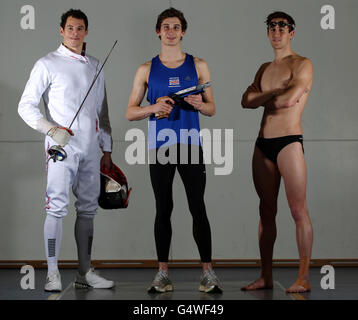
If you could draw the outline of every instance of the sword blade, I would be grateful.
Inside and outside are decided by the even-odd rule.
[[[114,48],[118,41],[116,40],[113,45],[107,56],[104,61],[100,69],[96,75],[95,76],[84,98],[81,104],[72,121],[69,127],[68,128],[70,129],[78,115],[84,104],[89,94],[97,79],[101,72],[109,57]]]

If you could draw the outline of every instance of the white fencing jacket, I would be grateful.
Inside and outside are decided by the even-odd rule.
[[[19,114],[26,123],[34,129],[45,134],[55,125],[66,127],[69,126],[101,65],[97,59],[88,55],[84,56],[74,53],[61,44],[57,50],[50,53],[36,62],[32,70],[19,104],[18,109]],[[111,131],[103,72],[102,71],[71,128],[74,133],[68,144],[86,153],[90,153],[94,144],[99,145],[103,151],[112,152],[112,142]],[[41,98],[43,98],[46,116],[46,121],[40,110],[39,105]]]

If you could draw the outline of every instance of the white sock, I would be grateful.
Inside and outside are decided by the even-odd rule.
[[[58,218],[48,214],[47,215],[44,226],[44,233],[45,249],[48,267],[48,275],[58,270],[58,257],[61,244],[62,236],[62,218]]]

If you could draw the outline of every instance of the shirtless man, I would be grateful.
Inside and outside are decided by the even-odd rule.
[[[206,180],[205,165],[202,159],[202,148],[199,138],[186,140],[181,130],[200,131],[199,114],[212,117],[215,113],[215,105],[211,88],[207,89],[204,93],[185,97],[184,101],[192,106],[192,110],[187,110],[175,105],[175,101],[167,96],[171,93],[210,81],[210,72],[207,63],[203,60],[182,51],[180,43],[186,32],[187,23],[182,12],[170,7],[158,16],[156,27],[156,32],[161,42],[161,51],[156,57],[140,66],[135,76],[126,114],[127,119],[131,121],[148,118],[148,150],[158,155],[158,161],[149,165],[151,181],[156,201],[156,215],[154,232],[159,266],[159,270],[149,288],[148,292],[164,292],[173,290],[173,286],[168,273],[168,258],[172,233],[171,222],[171,217],[173,205],[172,187],[175,173],[177,169],[184,184],[191,214],[193,218],[193,235],[198,248],[201,259],[203,271],[198,290],[206,292],[222,292],[220,284],[212,268],[211,257],[212,253],[211,242],[211,232],[204,201],[204,195]],[[200,162],[190,161],[183,163],[179,160],[182,147],[187,146],[190,150],[194,144],[200,152]],[[166,164],[161,164],[159,153],[164,143],[174,149],[178,149],[178,158]],[[158,137],[163,130],[174,132],[178,139],[163,141]],[[141,103],[148,89],[147,98],[150,105],[142,107]]]
[[[265,107],[259,134],[255,147],[252,164],[254,184],[260,200],[259,210],[260,214],[259,231],[259,242],[261,261],[261,277],[241,290],[247,290],[268,289],[273,288],[272,267],[273,248],[276,237],[276,226],[275,219],[277,211],[277,199],[279,191],[281,176],[283,179],[288,203],[291,213],[296,225],[296,237],[300,260],[298,277],[295,283],[285,291],[290,293],[310,291],[309,274],[309,268],[313,239],[313,233],[306,202],[306,168],[304,156],[301,120],[301,116],[309,96],[313,81],[313,69],[311,61],[293,52],[291,48],[291,40],[294,35],[295,22],[290,16],[282,12],[274,12],[267,17],[267,34],[274,51],[275,57],[274,61],[262,64],[255,77],[253,84],[248,87],[242,98],[242,104],[243,108],[255,109],[261,106]]]

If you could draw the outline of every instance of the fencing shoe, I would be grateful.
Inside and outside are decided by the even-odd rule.
[[[95,269],[91,269],[83,276],[78,273],[77,274],[75,284],[75,288],[86,288],[105,289],[109,289],[115,286],[114,281],[108,280],[98,275],[94,270]]]
[[[62,289],[61,277],[58,269],[47,276],[44,290],[47,292],[60,292]]]

